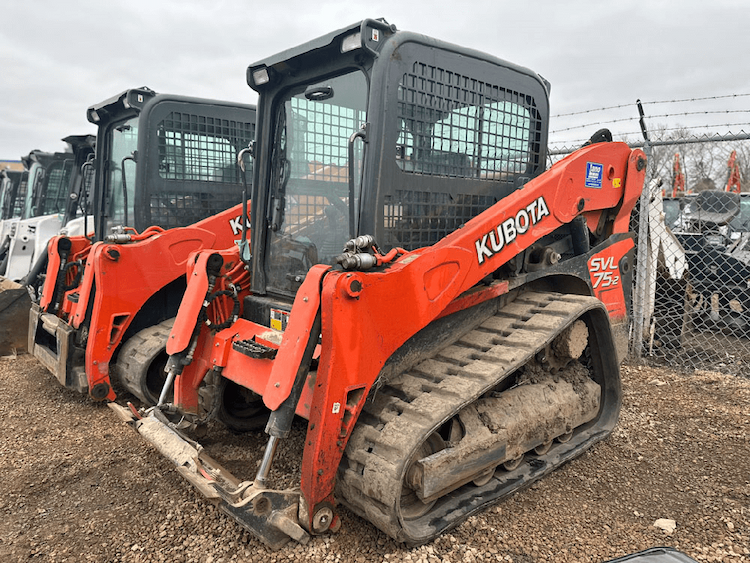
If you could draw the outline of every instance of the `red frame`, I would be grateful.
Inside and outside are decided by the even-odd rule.
[[[84,364],[90,396],[96,385],[107,385],[108,395],[92,398],[113,400],[117,397],[110,383],[110,363],[115,352],[122,342],[122,337],[138,313],[152,296],[185,273],[189,256],[202,249],[221,249],[230,247],[238,236],[231,226],[241,224],[242,203],[190,226],[164,230],[154,226],[139,234],[132,231],[132,242],[121,244],[98,242],[92,245],[83,237],[73,237],[72,259],[86,254],[85,268],[81,283],[63,296],[61,309],[57,314],[76,330],[81,330],[85,323],[89,328]],[[55,236],[49,244],[49,263],[40,306],[45,312],[49,308],[60,263]],[[79,293],[75,303],[66,298],[73,293]],[[95,286],[94,297],[90,300],[91,292]]]

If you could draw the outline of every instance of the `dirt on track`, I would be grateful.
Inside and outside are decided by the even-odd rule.
[[[519,494],[478,515],[428,545],[410,549],[396,543],[363,520],[342,509],[343,525],[339,533],[315,538],[306,545],[291,544],[273,553],[192,490],[163,458],[105,406],[65,389],[31,356],[0,358],[0,517],[0,561],[163,561],[216,563],[234,561],[404,561],[437,563],[511,561],[599,562],[656,545],[674,546],[700,561],[750,562],[750,380],[711,372],[680,373],[661,368],[623,367],[624,403],[618,427],[610,438]],[[241,477],[252,478],[265,441],[263,435],[234,436],[214,426],[204,442],[211,453]],[[304,427],[300,422],[293,438],[280,451],[270,484],[282,487],[293,481]],[[670,534],[652,525],[658,519],[674,519],[677,528]]]

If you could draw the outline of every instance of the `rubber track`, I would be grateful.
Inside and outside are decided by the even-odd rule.
[[[140,379],[144,377],[153,359],[166,348],[167,340],[174,323],[174,317],[153,326],[145,328],[132,336],[123,344],[116,363],[118,376],[123,386],[131,393],[150,406],[156,402],[145,396],[141,388],[142,383]]]
[[[434,356],[388,382],[365,406],[346,449],[339,471],[337,497],[354,511],[397,540],[412,544],[424,543],[461,522],[472,513],[508,493],[496,492],[485,499],[475,486],[450,493],[452,506],[460,506],[459,515],[443,505],[442,514],[429,514],[404,526],[397,513],[405,466],[415,450],[432,432],[507,376],[512,374],[594,303],[601,304],[594,297],[548,293],[527,292]],[[439,501],[432,512],[442,512]]]

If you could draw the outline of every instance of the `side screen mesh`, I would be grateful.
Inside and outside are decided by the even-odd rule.
[[[415,62],[410,73],[403,74],[400,86],[398,107],[400,127],[396,150],[397,163],[404,172],[470,178],[507,179],[526,172],[539,158],[538,134],[542,127],[532,97],[433,66]]]
[[[13,203],[13,208],[11,217],[19,217],[22,213],[28,187],[28,173],[25,173],[23,178],[18,188],[15,199]]]
[[[470,218],[479,214],[495,203],[494,197],[478,195],[462,194],[456,198],[447,193],[398,190],[394,196],[386,195],[385,200],[385,228],[389,246],[398,246],[410,250],[433,244],[458,228]]]
[[[456,72],[415,61],[401,78],[398,93],[397,139],[394,153],[398,167],[404,174],[446,178],[440,181],[435,177],[435,191],[397,189],[383,196],[385,247],[400,246],[410,250],[435,243],[487,208],[531,176],[540,167],[543,124],[533,96],[499,86]],[[410,180],[405,180],[401,185],[408,186]]]
[[[68,197],[73,163],[72,159],[54,163],[50,168],[46,188],[43,197],[43,207],[39,215],[46,215],[60,213],[64,212]]]
[[[255,135],[255,123],[245,122],[175,111],[170,113],[158,126],[158,168],[161,187],[150,194],[151,222],[165,228],[186,226],[237,205],[241,201],[242,177],[236,162],[238,152],[252,141]],[[246,163],[248,187],[252,177],[251,159],[247,158]]]
[[[288,150],[290,163],[289,181],[286,187],[286,201],[284,213],[284,227],[286,232],[297,238],[303,236],[315,241],[318,252],[318,259],[329,261],[340,252],[349,234],[348,216],[349,196],[348,173],[348,152],[349,138],[366,119],[365,111],[358,109],[340,106],[333,102],[323,103],[292,96],[289,103],[290,121],[287,125],[289,140]],[[361,157],[361,142],[355,155],[358,161]]]
[[[0,189],[0,220],[2,220],[10,218],[10,212],[12,193],[13,188],[12,183],[13,181],[10,177],[2,176],[2,181]]]
[[[95,182],[95,171],[94,166],[87,165],[83,169],[82,183],[81,188],[81,195],[78,200],[79,204],[76,210],[76,216],[82,216],[84,212],[83,208],[85,203],[85,215],[90,215],[93,213],[92,208],[92,198]]]

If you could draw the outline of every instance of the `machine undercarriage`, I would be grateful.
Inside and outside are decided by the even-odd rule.
[[[617,418],[621,394],[618,365],[602,302],[592,297],[527,290],[505,296],[454,319],[447,317],[424,330],[439,332],[452,323],[463,334],[437,351],[428,349],[401,362],[410,366],[399,373],[381,378],[374,387],[354,429],[338,471],[337,498],[395,539],[411,544],[425,543],[477,511],[497,502],[579,454],[609,434]],[[201,446],[182,429],[195,429],[196,425],[172,423],[160,409],[150,409],[143,419],[116,404],[111,405],[177,466],[178,472],[200,491],[271,547],[278,548],[290,538],[303,542],[308,534],[298,523],[300,490],[277,490],[235,477],[203,452]],[[383,374],[394,373],[391,365]],[[321,523],[325,530],[331,521]]]

